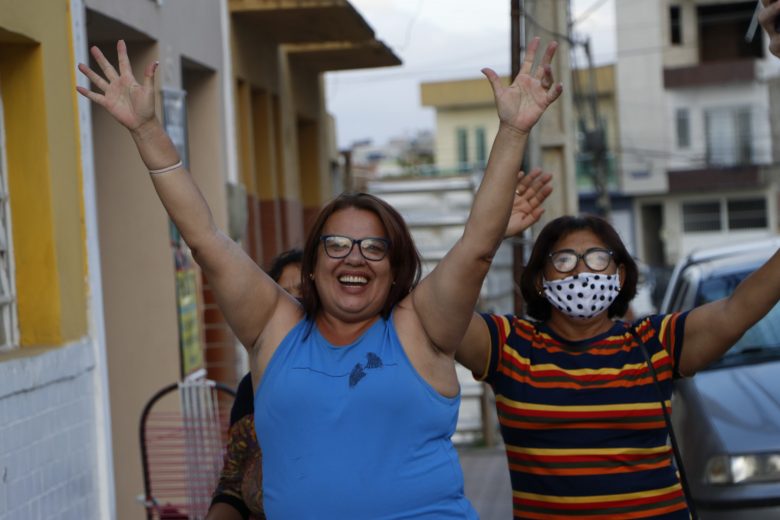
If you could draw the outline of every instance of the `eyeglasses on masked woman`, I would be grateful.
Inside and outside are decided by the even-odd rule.
[[[337,235],[324,235],[320,237],[325,252],[330,258],[339,259],[347,257],[351,252],[356,243],[361,254],[366,260],[373,261],[380,261],[385,257],[389,249],[390,244],[387,239],[378,237],[368,237],[360,239],[354,239],[349,237]]]
[[[588,269],[594,272],[601,272],[607,269],[611,261],[613,253],[611,250],[595,247],[597,248],[591,248],[581,254],[571,249],[565,249],[553,252],[549,254],[550,261],[553,267],[557,272],[565,274],[574,271],[580,259],[584,262]]]

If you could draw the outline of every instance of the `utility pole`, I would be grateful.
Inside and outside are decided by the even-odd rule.
[[[511,60],[511,64],[510,81],[513,81],[519,72],[521,64],[521,53],[524,45],[523,8],[523,0],[510,0],[511,4],[510,16],[511,20],[510,50]],[[520,287],[520,281],[525,263],[525,244],[521,241],[516,241],[512,243],[513,253],[513,297],[514,313],[517,315],[523,315],[523,299],[519,289]]]
[[[510,45],[511,55],[511,81],[519,73],[521,61],[521,52],[523,48],[523,28],[522,24],[523,8],[523,0],[511,0],[511,9],[510,13],[511,21],[511,37]]]
[[[590,157],[591,168],[590,175],[596,194],[595,204],[597,213],[604,218],[609,218],[611,207],[608,184],[607,151],[606,133],[604,127],[604,123],[599,112],[598,101],[598,88],[596,82],[595,69],[592,56],[590,36],[583,40],[574,39],[573,29],[574,23],[569,17],[567,36],[572,47],[582,46],[587,60],[588,86],[584,89],[578,84],[579,72],[577,71],[572,75],[575,101],[579,113],[578,124],[580,130],[584,135],[583,152]],[[591,119],[590,124],[587,123],[587,114],[589,110]],[[588,103],[587,109],[582,105],[586,99]]]
[[[589,83],[588,96],[592,120],[592,127],[585,129],[585,150],[590,154],[593,171],[592,177],[596,194],[596,207],[599,214],[605,218],[609,218],[611,210],[611,204],[608,185],[607,156],[607,147],[605,130],[598,106],[598,93],[595,76],[595,68],[593,62],[589,37],[582,43],[587,60]]]

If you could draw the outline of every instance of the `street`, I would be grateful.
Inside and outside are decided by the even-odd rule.
[[[459,452],[465,480],[465,493],[482,520],[507,520],[512,518],[511,488],[504,449],[502,445],[488,448],[461,448]]]

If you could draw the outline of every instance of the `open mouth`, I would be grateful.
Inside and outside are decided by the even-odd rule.
[[[368,280],[366,277],[357,275],[343,275],[338,277],[338,281],[342,284],[348,286],[363,286],[367,284]]]

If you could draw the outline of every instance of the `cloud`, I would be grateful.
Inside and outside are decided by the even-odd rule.
[[[402,67],[326,74],[328,110],[336,116],[338,143],[344,148],[354,141],[370,138],[378,145],[395,136],[413,133],[420,129],[434,130],[433,109],[421,107],[419,103],[420,82],[480,77],[480,69],[488,65],[500,74],[508,74],[510,62],[510,0],[491,0],[483,2],[472,0],[350,0],[375,31],[376,37],[390,46],[404,62]],[[583,33],[592,35],[592,47],[597,64],[614,61],[614,0],[609,0],[587,17],[578,30]],[[575,16],[592,6],[597,0],[572,0]]]

